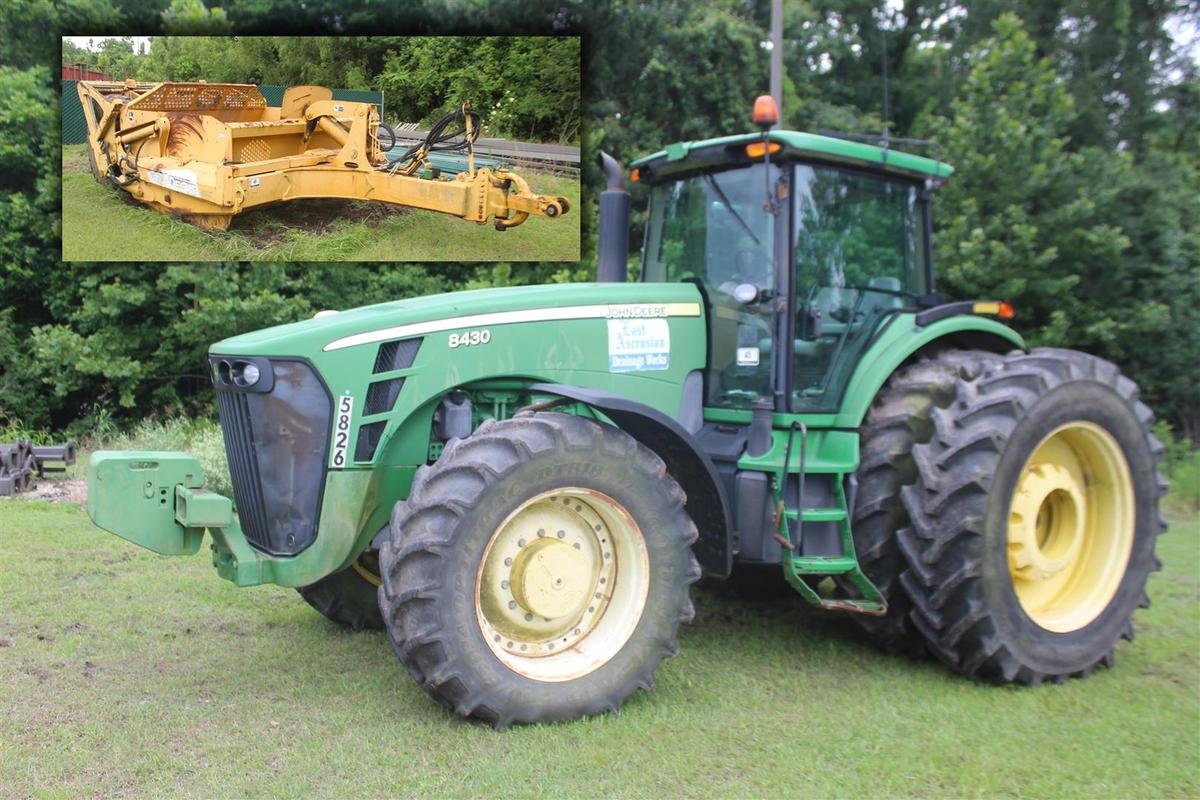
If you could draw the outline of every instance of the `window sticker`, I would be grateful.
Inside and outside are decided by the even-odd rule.
[[[737,347],[736,362],[738,366],[758,366],[760,363],[760,349],[757,347]]]
[[[195,197],[202,197],[198,184],[196,173],[188,169],[171,169],[161,171],[147,170],[147,178],[152,183],[173,191]]]
[[[611,372],[654,371],[667,370],[670,364],[670,333],[668,320],[661,318],[648,319],[607,319],[608,335],[609,367]]]

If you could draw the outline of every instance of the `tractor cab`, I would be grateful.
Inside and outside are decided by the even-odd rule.
[[[634,164],[632,179],[649,188],[649,206],[642,260],[643,282],[692,282],[700,289],[708,308],[710,343],[705,405],[711,408],[747,408],[767,400],[777,412],[814,413],[836,411],[856,365],[881,328],[903,310],[914,310],[932,290],[930,222],[930,191],[953,170],[944,163],[847,140],[789,131],[775,131],[673,145]]]

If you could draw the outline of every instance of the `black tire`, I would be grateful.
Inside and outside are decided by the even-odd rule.
[[[975,377],[983,365],[1001,357],[988,352],[947,350],[909,365],[895,372],[872,404],[860,432],[860,467],[857,474],[858,489],[852,516],[852,530],[856,553],[862,570],[881,592],[889,605],[886,616],[850,615],[871,641],[886,652],[919,659],[929,657],[924,638],[909,617],[913,606],[899,583],[905,563],[895,534],[910,524],[899,492],[902,486],[915,482],[918,474],[912,452],[915,444],[928,442],[933,436],[932,409],[948,407],[954,399],[956,382],[960,376]],[[848,580],[840,577],[837,582],[850,594],[856,590]]]
[[[393,648],[410,673],[435,700],[463,716],[481,717],[499,728],[512,724],[571,719],[618,709],[636,689],[652,690],[654,671],[662,659],[678,653],[677,627],[694,616],[688,586],[699,578],[700,569],[690,550],[698,532],[683,508],[685,496],[656,455],[619,429],[567,414],[541,413],[483,423],[470,438],[450,441],[434,466],[419,469],[408,500],[395,506],[390,537],[379,552],[383,578],[378,597]],[[552,682],[529,678],[506,666],[488,645],[476,614],[476,577],[493,532],[528,499],[569,486],[601,492],[620,503],[645,533],[649,588],[642,613],[625,644],[602,665],[579,677]]]
[[[384,625],[377,598],[377,584],[370,581],[353,565],[307,586],[297,588],[298,592],[307,603],[330,620],[355,630],[382,629]],[[361,555],[358,566],[369,574],[378,569],[374,552],[369,551]]]
[[[1039,349],[1029,354],[1014,352],[1001,360],[984,363],[976,376],[960,375],[951,406],[933,411],[934,436],[914,449],[918,480],[901,491],[912,525],[897,535],[907,566],[900,579],[914,607],[910,617],[936,656],[961,674],[996,683],[1019,682],[1030,685],[1090,675],[1097,665],[1111,666],[1116,641],[1133,637],[1132,614],[1149,603],[1144,589],[1150,572],[1161,567],[1154,554],[1155,538],[1167,527],[1157,508],[1167,483],[1156,470],[1163,448],[1150,432],[1154,414],[1138,399],[1138,387],[1108,362],[1073,350]],[[1128,465],[1132,488],[1134,528],[1129,559],[1111,598],[1088,624],[1060,633],[1035,623],[1020,604],[1008,566],[1008,517],[1014,490],[1031,453],[1045,437],[1063,425],[1083,422],[1099,427],[1117,442]]]

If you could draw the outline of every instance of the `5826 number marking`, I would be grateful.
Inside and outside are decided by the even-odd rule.
[[[461,333],[450,333],[448,339],[448,347],[453,349],[460,347],[486,344],[490,342],[491,336],[490,330],[486,329],[482,329]]]
[[[334,420],[333,445],[331,456],[331,467],[340,468],[345,466],[349,439],[349,433],[352,423],[353,397],[349,394],[340,396]]]

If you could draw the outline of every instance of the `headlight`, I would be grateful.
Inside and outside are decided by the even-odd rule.
[[[256,384],[260,377],[260,370],[255,364],[251,363],[237,362],[235,366],[234,379],[238,386],[247,387],[252,386]]]

